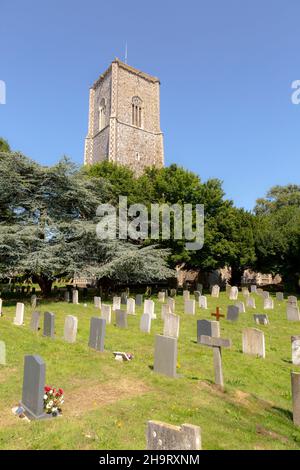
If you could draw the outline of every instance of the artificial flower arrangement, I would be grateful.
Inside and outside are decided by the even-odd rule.
[[[44,389],[44,409],[47,414],[52,414],[53,417],[57,416],[62,413],[62,406],[64,402],[64,398],[63,391],[60,387],[57,391],[55,388],[49,386],[45,386]]]

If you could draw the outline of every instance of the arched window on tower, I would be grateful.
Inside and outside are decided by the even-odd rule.
[[[136,96],[132,98],[132,125],[139,127],[142,127],[142,100],[137,96]]]
[[[106,108],[105,99],[102,99],[100,103],[99,110],[99,131],[101,131],[106,125]]]

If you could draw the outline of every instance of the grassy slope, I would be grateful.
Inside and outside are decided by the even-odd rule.
[[[45,303],[40,306],[40,311],[50,310],[56,314],[56,340],[50,340],[30,331],[29,326],[31,309],[27,302],[25,312],[25,326],[17,327],[12,324],[15,310],[14,304],[4,303],[4,317],[0,319],[0,339],[7,343],[7,367],[0,366],[0,449],[144,449],[146,422],[152,418],[174,424],[190,423],[202,426],[203,449],[297,449],[300,445],[300,431],[293,426],[291,412],[290,371],[298,369],[290,363],[291,353],[290,335],[300,333],[300,324],[287,322],[285,315],[285,303],[279,304],[275,299],[275,310],[269,312],[270,326],[258,326],[265,332],[266,346],[266,360],[244,355],[241,351],[243,327],[254,326],[252,315],[255,311],[248,309],[236,325],[221,319],[221,333],[224,338],[232,338],[233,349],[223,351],[223,365],[226,388],[224,393],[220,393],[213,385],[212,350],[196,344],[196,318],[208,318],[218,304],[225,312],[227,304],[231,303],[223,292],[219,300],[209,298],[209,311],[197,310],[196,317],[184,315],[182,297],[176,297],[176,313],[181,316],[180,335],[178,346],[179,379],[171,379],[154,374],[151,369],[153,358],[154,335],[162,332],[163,324],[160,318],[161,305],[156,301],[157,320],[153,321],[151,335],[139,332],[140,307],[136,317],[129,316],[129,330],[118,330],[113,324],[107,326],[106,353],[98,353],[88,348],[89,318],[98,313],[90,301],[86,307],[62,303]],[[40,354],[45,361],[47,368],[47,383],[64,389],[66,404],[63,417],[49,421],[25,423],[12,416],[11,409],[21,397],[24,354]],[[79,322],[77,344],[67,344],[62,340],[64,319],[67,314],[77,315]],[[115,349],[134,353],[135,359],[130,363],[119,363],[114,361],[112,353]],[[263,313],[262,300],[257,297],[257,312]]]

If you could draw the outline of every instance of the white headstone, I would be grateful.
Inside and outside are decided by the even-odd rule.
[[[300,321],[300,316],[299,309],[298,307],[293,305],[294,304],[287,304],[287,310],[286,312],[287,316],[287,320],[292,321]]]
[[[16,305],[16,312],[14,320],[14,324],[19,326],[22,325],[23,325],[24,319],[24,309],[25,307],[23,303],[19,303],[19,301]]]
[[[211,297],[215,298],[219,298],[220,291],[220,287],[218,285],[214,285],[212,288],[211,295]]]
[[[78,290],[76,289],[75,288],[72,292],[72,302],[73,304],[77,304],[79,303],[78,298]]]
[[[169,304],[163,304],[161,310],[161,318],[164,322],[165,314],[167,314],[172,313],[170,308]]]
[[[156,316],[154,312],[155,304],[153,303],[155,302],[150,299],[146,299],[144,302],[144,311],[145,315],[146,313],[150,315],[153,320],[154,318],[155,320]]]
[[[250,290],[251,288],[251,293],[257,293],[257,286],[255,285],[251,285]]]
[[[179,337],[179,330],[180,318],[179,316],[172,313],[166,313],[164,316],[164,326],[163,335],[165,336],[169,336],[177,338]]]
[[[95,296],[94,299],[94,304],[95,308],[97,308],[101,309],[101,298],[97,296]]]
[[[163,303],[164,301],[165,303],[165,292],[159,292],[158,295],[158,301]]]
[[[238,298],[238,288],[236,286],[232,286],[234,287],[231,287],[229,294],[229,299],[232,300],[237,300]]]
[[[113,299],[113,303],[112,310],[115,311],[121,309],[121,298],[117,296],[114,296]]]
[[[144,332],[145,333],[150,333],[151,329],[151,315],[147,313],[145,313],[141,316],[140,323],[140,331]]]
[[[255,328],[246,328],[243,330],[242,345],[243,353],[247,354],[251,354],[265,358],[265,338],[263,332]]]
[[[274,304],[273,299],[269,298],[264,298],[264,310],[270,310],[274,309]]]
[[[206,309],[208,308],[207,303],[207,297],[202,295],[199,298],[199,307],[202,309]]]
[[[255,298],[251,297],[248,297],[247,300],[247,307],[255,309],[256,307],[256,302]]]
[[[135,315],[135,299],[133,298],[128,298],[127,301],[127,313],[131,315]]]
[[[106,304],[102,304],[101,307],[101,318],[106,320],[106,324],[111,324],[111,306]]]
[[[184,313],[187,314],[191,315],[195,315],[195,304],[196,304],[194,299],[190,300],[185,300],[184,303]]]
[[[78,325],[78,321],[77,317],[71,315],[67,315],[65,320],[64,331],[64,340],[70,343],[75,343],[76,341],[77,329]]]
[[[278,292],[277,291],[276,296],[277,301],[281,301],[280,302],[284,300],[284,293],[282,292]]]
[[[236,302],[235,307],[236,305],[239,309],[239,313],[245,313],[246,311],[244,302],[238,301],[240,302]]]
[[[175,313],[175,299],[171,297],[168,297],[167,299],[167,303],[169,306],[172,313]]]
[[[298,334],[297,336],[293,336],[291,337],[292,351],[292,363],[295,365],[299,366],[300,364],[300,337]]]
[[[183,299],[185,300],[189,300],[190,298],[190,292],[188,290],[184,290],[183,293]]]

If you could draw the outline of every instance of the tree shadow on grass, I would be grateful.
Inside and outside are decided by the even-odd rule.
[[[273,411],[283,416],[288,419],[288,420],[293,421],[293,413],[289,410],[274,406],[270,409]]]

